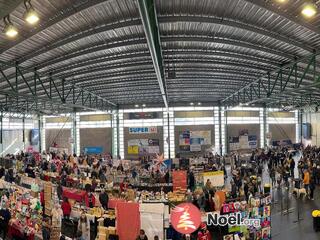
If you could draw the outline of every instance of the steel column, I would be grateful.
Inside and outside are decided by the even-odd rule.
[[[119,113],[119,107],[116,112],[116,125],[117,137],[116,141],[117,139],[117,159],[121,159],[120,156],[120,126]],[[121,157],[125,157],[123,156],[121,156]]]
[[[171,159],[171,151],[170,136],[170,116],[168,111],[167,114],[167,122],[168,138],[166,140],[168,144],[168,158]]]
[[[219,102],[218,116],[219,132],[219,144],[220,154],[222,157],[222,121],[221,113],[222,109],[221,111],[222,107],[221,109],[221,103]]]
[[[73,112],[72,115],[72,130],[73,146],[73,154],[77,154],[77,142],[78,140],[77,131],[78,125],[77,127],[76,112]]]
[[[303,122],[303,111],[301,110],[299,110],[298,114],[299,118],[298,122],[299,121],[300,130],[299,128],[300,132],[300,143],[303,144],[303,130],[302,126]],[[311,117],[311,114],[310,115]]]
[[[43,152],[42,151],[42,143],[41,145],[42,138],[41,133],[42,135],[42,129],[41,124],[42,124],[41,120],[41,116],[40,115],[36,116],[38,117],[38,128],[39,140],[38,145],[39,149],[39,153]]]
[[[263,129],[264,143],[264,147],[267,146],[266,129],[267,131],[267,110],[265,104],[263,107]]]
[[[3,111],[1,111],[0,118],[0,137],[1,151],[1,155],[3,158]]]
[[[25,115],[23,115],[22,122],[22,129],[23,143],[23,150],[24,152],[26,147],[25,138]]]

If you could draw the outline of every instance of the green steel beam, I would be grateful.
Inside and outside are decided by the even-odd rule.
[[[54,78],[51,73],[49,76],[49,82],[45,82],[41,79],[43,76],[35,68],[33,72],[27,71],[16,62],[14,65],[6,62],[0,61],[0,64],[8,66],[15,66],[15,83],[10,82],[5,72],[0,67],[0,82],[2,79],[10,85],[10,90],[0,89],[0,95],[4,96],[6,99],[5,103],[1,103],[5,100],[0,98],[0,104],[5,108],[12,110],[12,103],[18,102],[17,103],[14,107],[16,110],[20,110],[16,108],[21,107],[18,103],[24,102],[28,103],[26,107],[22,107],[21,111],[29,111],[30,107],[29,106],[34,104],[37,107],[31,111],[42,110],[38,109],[39,105],[53,104],[57,106],[56,109],[62,109],[60,108],[69,109],[78,108],[88,110],[94,110],[92,111],[111,109],[117,107],[116,104],[96,94],[63,79]],[[23,81],[21,82],[28,91],[21,92],[17,86],[20,77]],[[31,86],[29,81],[27,81],[25,75],[28,73],[33,73],[33,86]],[[7,98],[9,97],[15,100],[8,103]],[[85,99],[90,101],[90,104],[86,104],[87,101],[82,100]],[[44,92],[44,94],[39,94],[40,90]],[[90,100],[95,99],[94,103]],[[78,98],[81,94],[81,100]],[[63,83],[59,85],[56,83]]]
[[[315,52],[311,56],[299,60],[295,60],[291,63],[284,65],[248,84],[238,90],[221,101],[225,105],[237,105],[241,103],[246,104],[263,103],[267,103],[271,101],[277,101],[286,97],[289,95],[298,95],[315,92],[320,85],[320,73],[316,71],[316,67],[317,63],[316,59],[319,54]],[[299,64],[303,64],[302,71],[298,73],[297,69]],[[235,100],[235,96],[238,96],[238,101]],[[304,90],[304,93],[300,92]]]
[[[169,107],[167,94],[165,76],[164,67],[164,63],[162,53],[159,28],[154,0],[138,0],[139,10],[145,33],[148,45],[152,59],[157,78],[161,93],[167,111]]]

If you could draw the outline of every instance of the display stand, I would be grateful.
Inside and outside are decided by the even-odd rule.
[[[52,206],[52,183],[48,182],[45,182],[44,185],[44,193],[45,209],[45,215],[50,216],[51,216]]]

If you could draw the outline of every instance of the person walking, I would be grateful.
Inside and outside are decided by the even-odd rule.
[[[313,177],[310,179],[309,190],[310,188],[310,195],[309,196],[310,200],[314,200],[314,195],[315,185],[315,181]]]
[[[11,218],[11,216],[10,212],[8,208],[4,208],[0,210],[0,220],[1,226],[0,230],[2,233],[2,239],[6,239],[7,234],[9,225],[9,222]]]
[[[290,175],[293,180],[294,176],[294,172],[295,166],[295,162],[293,158],[290,158]]]
[[[275,178],[276,173],[275,169],[273,166],[270,170],[270,173],[269,173],[271,181],[272,187],[274,187],[276,183],[276,176]]]
[[[308,170],[304,170],[304,174],[303,181],[304,187],[306,190],[307,194],[309,194],[309,190],[310,178],[310,174]]]

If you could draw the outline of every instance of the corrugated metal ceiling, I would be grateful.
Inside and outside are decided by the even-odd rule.
[[[300,58],[310,55],[314,49],[320,49],[320,14],[310,20],[303,19],[300,13],[303,0],[290,0],[290,4],[280,6],[269,0],[156,0],[156,8],[158,16],[165,69],[166,73],[174,72],[175,78],[167,77],[168,100],[171,105],[186,102],[215,102],[224,98],[246,84],[281,65],[292,61],[295,57]],[[20,5],[11,13],[11,20],[19,29],[19,37],[15,40],[10,40],[0,33],[0,60],[14,62],[19,61],[20,65],[31,70],[36,67],[41,74],[48,75],[50,71],[55,76],[63,78],[98,94],[119,105],[132,105],[136,103],[155,104],[163,104],[136,1],[117,0],[32,0],[32,4],[41,16],[40,26],[29,27],[23,22],[24,5]],[[3,67],[4,73],[9,76],[10,81],[14,81],[15,68]],[[5,81],[1,81],[0,86],[5,90],[10,88]],[[32,73],[25,75],[32,86]],[[21,93],[27,93],[28,89],[21,84]],[[0,0],[0,4],[7,4]],[[0,22],[1,29],[4,22]],[[40,91],[39,95],[45,93]]]

